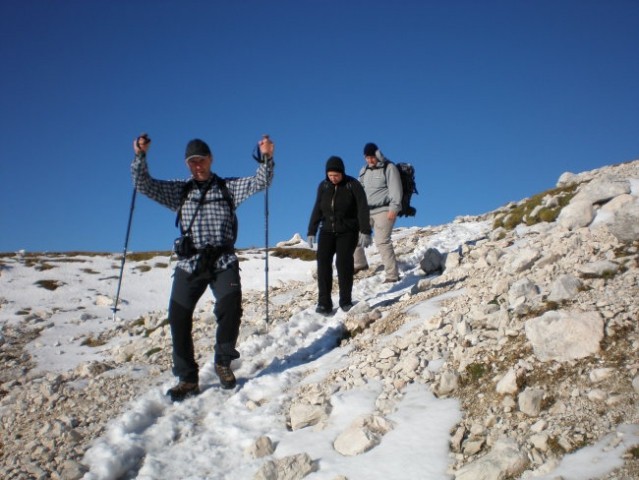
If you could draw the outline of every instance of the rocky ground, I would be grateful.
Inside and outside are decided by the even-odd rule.
[[[639,182],[639,161],[579,174],[562,176],[556,189],[534,199],[526,199],[480,217],[496,223],[489,236],[450,252],[439,252],[443,274],[435,273],[437,261],[424,265],[426,272],[410,293],[397,300],[372,308],[360,304],[350,312],[346,325],[351,335],[342,341],[352,346],[349,366],[335,371],[322,382],[292,392],[290,422],[295,425],[294,404],[319,404],[332,393],[375,378],[386,386],[377,401],[379,419],[384,419],[409,382],[427,383],[438,397],[455,397],[462,403],[463,419],[451,433],[451,474],[458,480],[479,479],[479,472],[493,472],[490,479],[529,478],[550,471],[563,456],[609,436],[611,447],[621,442],[620,425],[639,425],[639,241],[634,182]],[[38,327],[7,327],[2,330],[0,386],[0,477],[10,479],[77,479],[83,477],[82,457],[92,441],[103,433],[107,421],[118,414],[136,396],[158,382],[160,374],[170,369],[170,341],[164,312],[153,312],[91,340],[102,343],[113,335],[129,339],[114,350],[109,361],[87,363],[65,374],[38,374],[24,346],[38,336]],[[408,321],[407,308],[422,301],[454,290],[459,293],[444,301],[441,311],[421,326],[384,341]],[[639,444],[626,449],[623,466],[603,479],[627,480],[639,478]],[[298,292],[298,308],[314,305],[314,285],[292,284],[279,288]],[[410,257],[418,236],[406,236],[395,242],[400,259]],[[213,322],[196,322],[196,341],[212,337]],[[595,225],[587,216],[608,208],[610,221]],[[250,306],[264,301],[258,293],[246,295],[246,321],[251,318]],[[140,376],[122,375],[119,366],[125,363],[139,365]],[[272,316],[279,321],[288,317],[287,306],[274,306]],[[443,360],[443,367],[433,373],[428,364]],[[437,231],[426,227],[415,235],[426,237]],[[211,307],[206,305],[197,314],[206,318]],[[459,218],[460,223],[479,218]]]

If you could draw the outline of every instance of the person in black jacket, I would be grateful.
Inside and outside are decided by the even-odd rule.
[[[308,246],[313,247],[318,226],[320,227],[317,256],[318,302],[316,312],[327,315],[332,313],[333,305],[331,296],[333,275],[332,264],[335,255],[339,289],[339,307],[348,312],[352,306],[352,291],[354,271],[354,263],[353,254],[357,246],[368,247],[371,243],[371,230],[368,205],[364,189],[358,180],[345,174],[345,168],[342,158],[331,155],[326,164],[326,179],[320,183],[308,227]]]

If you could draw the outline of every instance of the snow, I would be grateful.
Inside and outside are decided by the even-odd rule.
[[[259,437],[267,434],[276,445],[275,458],[307,452],[320,468],[306,477],[310,480],[334,478],[338,475],[369,480],[395,478],[451,479],[448,469],[450,432],[463,415],[456,399],[436,399],[425,385],[410,384],[389,419],[394,426],[374,449],[353,457],[342,456],[333,449],[333,441],[354,418],[373,413],[381,385],[363,382],[349,391],[336,393],[330,398],[333,409],[324,428],[309,427],[294,431],[287,430],[284,408],[289,394],[300,384],[320,381],[331,371],[347,364],[348,347],[335,348],[345,315],[342,311],[327,319],[306,308],[266,332],[252,334],[238,345],[243,357],[233,364],[239,385],[232,391],[220,390],[211,360],[200,368],[201,395],[179,404],[171,404],[163,393],[176,381],[167,371],[160,382],[129,405],[124,412],[110,422],[104,435],[95,442],[83,459],[90,468],[86,480],[127,478],[150,479],[251,479],[265,459],[252,459],[243,452]],[[5,304],[0,310],[0,325],[18,321],[16,311],[27,309],[50,326],[29,347],[41,370],[59,372],[74,368],[79,364],[100,357],[107,346],[93,349],[80,344],[85,335],[113,328],[124,318],[133,319],[146,313],[163,311],[168,300],[172,269],[167,258],[159,257],[125,266],[119,315],[114,321],[108,300],[113,297],[120,265],[117,257],[79,255],[65,261],[53,256],[43,261],[55,266],[54,271],[38,271],[18,263],[3,267],[0,298]],[[413,254],[401,262],[402,280],[395,285],[382,284],[382,272],[355,282],[353,298],[373,306],[405,295],[420,276],[419,259],[430,246],[446,252],[482,237],[489,227],[485,222],[451,223],[428,237],[421,236]],[[627,426],[626,430],[569,456],[546,478],[561,476],[566,480],[586,480],[607,473],[620,464],[626,441],[638,441],[638,428]],[[313,263],[269,256],[269,286],[295,282],[312,283]],[[264,254],[257,251],[241,264],[243,291],[264,289]],[[414,319],[393,335],[401,335],[427,321],[439,308],[442,296],[411,306],[408,312]],[[66,283],[53,292],[34,285],[39,280],[56,278]],[[270,300],[277,305],[295,302],[290,294],[278,295],[276,289]],[[416,235],[418,228],[396,230],[395,237]],[[374,246],[368,249],[370,263],[379,262]],[[213,299],[208,291],[200,303],[206,305]],[[144,272],[139,268],[142,262],[153,268]],[[434,359],[429,368],[436,369],[442,364]]]

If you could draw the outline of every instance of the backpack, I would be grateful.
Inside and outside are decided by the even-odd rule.
[[[238,233],[238,222],[235,205],[232,198],[229,190],[224,179],[216,175],[215,178],[216,183],[229,207],[232,214],[233,245],[235,245]],[[190,191],[196,184],[192,181],[186,182],[186,184],[182,193],[181,204],[186,200]],[[181,206],[177,213],[175,224],[179,226],[179,221]],[[203,194],[204,196],[206,193],[207,188]]]
[[[394,163],[387,159],[386,158],[384,165],[384,172],[385,174],[386,167],[389,163],[393,163],[397,168],[399,172],[402,186],[401,210],[398,214],[399,217],[405,216],[410,217],[415,216],[416,212],[416,209],[410,205],[411,198],[413,194],[418,194],[416,186],[414,167],[408,163]]]

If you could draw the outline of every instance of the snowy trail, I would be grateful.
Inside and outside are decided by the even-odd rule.
[[[332,443],[341,428],[357,416],[375,411],[375,402],[381,387],[373,382],[348,392],[333,395],[330,402],[334,407],[328,427],[320,432],[310,428],[292,432],[286,429],[285,405],[292,391],[303,382],[320,381],[330,371],[346,365],[347,348],[336,348],[343,329],[342,323],[346,315],[340,310],[329,318],[316,314],[313,307],[292,315],[288,320],[271,326],[267,332],[254,332],[241,342],[242,358],[233,364],[239,385],[232,391],[221,390],[210,361],[201,368],[201,395],[173,406],[163,394],[174,382],[173,378],[143,395],[126,413],[112,422],[104,436],[96,441],[84,458],[90,469],[85,480],[108,480],[120,478],[155,479],[163,478],[236,480],[252,477],[264,460],[249,459],[243,452],[260,436],[267,435],[277,444],[276,457],[307,451],[313,458],[322,459],[322,471],[308,476],[309,480],[351,472],[352,478],[360,478],[364,471],[369,479],[392,477],[393,466],[383,467],[387,455],[395,455],[396,449],[406,450],[405,440],[413,437],[399,428],[378,448],[354,458],[342,457],[332,449]],[[416,421],[402,428],[422,427],[432,433],[432,454],[425,455],[423,450],[414,452],[414,471],[433,471],[433,478],[445,478],[449,430],[459,419],[458,404],[453,400],[436,400],[425,386],[412,386],[395,414],[399,420],[412,409],[422,410]],[[435,238],[424,239],[402,263],[402,281],[391,285],[382,283],[382,273],[356,281],[353,297],[372,306],[394,302],[411,289],[418,278],[419,260],[424,251],[434,243],[444,252],[483,235],[485,224],[466,224],[462,226],[453,225]],[[433,299],[421,310],[430,314],[437,311],[437,300]],[[376,262],[374,253],[369,260]]]
[[[244,443],[262,434],[245,405],[249,401],[259,405],[268,399],[267,408],[261,408],[259,414],[266,426],[282,419],[268,418],[279,414],[284,392],[299,381],[310,360],[317,359],[334,348],[342,331],[338,315],[328,319],[313,313],[309,309],[291,317],[290,321],[277,327],[266,335],[254,335],[243,343],[243,359],[236,370],[239,385],[232,391],[221,390],[211,362],[206,362],[201,371],[202,394],[183,403],[172,405],[163,394],[172,384],[173,380],[147,393],[125,414],[91,450],[88,456],[99,459],[95,469],[87,478],[113,479],[136,468],[137,463],[142,462],[138,478],[156,478],[153,472],[166,471],[167,462],[190,466],[206,476],[215,472],[230,471],[231,467],[242,463],[242,449],[237,449],[237,442]],[[189,458],[189,451],[199,452],[205,444],[216,460],[212,471],[197,458]],[[238,438],[229,438],[229,432],[237,432]],[[191,442],[197,442],[197,448],[190,448]],[[278,339],[287,338],[286,345]]]

